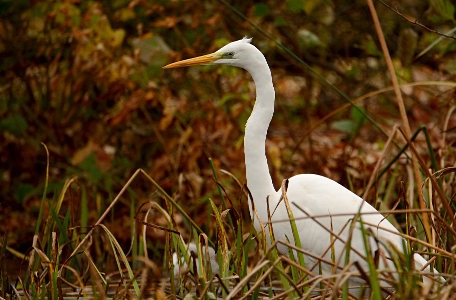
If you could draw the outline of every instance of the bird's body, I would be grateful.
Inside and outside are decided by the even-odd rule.
[[[206,253],[206,247],[202,247],[203,264],[207,270],[210,264],[212,274],[219,274],[219,266],[217,260],[217,256],[214,249],[211,247],[209,247]],[[188,264],[186,263],[183,255],[180,256],[180,260],[177,253],[173,253],[173,263],[174,267],[173,271],[175,279],[179,277],[181,273],[188,271]],[[190,262],[193,263],[193,257],[195,260],[196,269],[197,273],[201,273],[201,268],[198,257],[198,249],[195,243],[192,242],[185,246],[187,247],[186,251],[190,257]],[[206,256],[206,254],[207,252],[210,255]]]
[[[337,272],[338,269],[331,266],[331,262],[340,262],[343,268],[347,240],[349,236],[351,221],[359,211],[366,230],[370,228],[372,235],[367,239],[372,253],[383,247],[388,258],[388,252],[384,245],[391,244],[398,250],[403,251],[404,241],[396,228],[373,207],[355,194],[336,182],[323,176],[308,174],[301,174],[289,178],[287,187],[286,196],[292,208],[299,234],[302,249],[311,254],[305,256],[306,267],[311,268],[317,261],[318,256],[323,258],[329,263],[320,263],[323,273]],[[255,83],[256,91],[256,99],[254,107],[246,125],[244,143],[247,185],[253,201],[249,201],[250,214],[257,231],[262,231],[258,217],[263,225],[268,221],[267,200],[269,205],[275,240],[294,242],[293,236],[285,203],[282,198],[282,190],[275,191],[270,174],[265,152],[265,142],[268,128],[274,112],[275,95],[271,73],[266,60],[262,53],[250,43],[250,39],[243,39],[226,45],[214,53],[207,55],[174,63],[164,68],[170,68],[200,64],[225,64],[243,68],[250,73]],[[367,272],[366,253],[359,221],[358,221],[354,226],[351,242],[350,262],[358,261]],[[426,260],[419,255],[415,254],[416,269],[426,264]],[[393,267],[392,263],[380,258],[379,269]],[[289,252],[288,247],[282,244],[278,246],[279,251],[286,256]],[[268,227],[264,226],[266,237],[269,243]],[[318,275],[319,266],[312,271]],[[255,204],[255,212],[251,203]]]
[[[387,243],[399,250],[403,250],[404,241],[397,230],[387,219],[368,203],[338,183],[328,178],[313,174],[301,174],[289,178],[286,195],[291,206],[300,237],[302,249],[313,254],[313,256],[305,255],[306,266],[310,270],[321,256],[326,262],[335,262],[339,261],[339,265],[343,267],[347,242],[351,243],[350,262],[358,261],[364,266],[366,253],[360,223],[353,223],[354,228],[351,238],[350,233],[353,218],[359,213],[366,231],[370,231],[367,239],[372,255],[381,247],[384,251],[384,255],[388,257]],[[293,241],[293,236],[291,232],[288,214],[282,194],[282,189],[269,196],[269,204],[275,239],[283,241]],[[414,258],[418,269],[426,265],[426,260],[419,255],[415,254]],[[324,273],[330,273],[335,268],[329,263],[321,263]],[[387,267],[393,270],[393,263],[380,260],[379,265],[380,270]],[[279,243],[278,248],[280,252],[284,254],[288,253],[288,246]],[[257,210],[259,216],[266,216],[268,211]],[[257,231],[262,230],[257,219],[254,224]],[[267,239],[269,235],[268,227],[265,227]],[[313,272],[318,273],[317,267]],[[266,221],[261,217],[262,223]]]

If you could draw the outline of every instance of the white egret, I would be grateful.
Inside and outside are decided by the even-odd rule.
[[[212,274],[219,274],[219,266],[217,260],[217,256],[214,249],[209,246],[208,249],[208,258],[206,255],[206,247],[202,247],[203,264],[208,267],[206,259],[210,262],[211,270]],[[175,279],[179,277],[181,273],[188,271],[188,266],[185,261],[184,256],[181,256],[180,261],[176,252],[173,255],[173,263],[174,267],[173,271]],[[190,257],[191,263],[195,257],[196,268],[197,266],[197,272],[200,273],[201,269],[198,257],[198,249],[195,243],[192,242],[187,245],[187,252]]]
[[[367,238],[372,254],[380,248],[384,249],[383,253],[388,257],[388,252],[384,245],[391,244],[400,251],[404,251],[403,247],[405,244],[397,229],[373,207],[358,196],[338,183],[328,178],[312,174],[300,174],[289,178],[286,194],[290,205],[294,208],[293,203],[303,210],[293,210],[299,232],[301,248],[311,255],[305,255],[306,268],[310,268],[322,258],[328,263],[321,262],[322,271],[325,275],[335,271],[330,262],[335,261],[344,262],[346,242],[349,238],[350,222],[359,211],[366,229],[371,229],[373,237]],[[267,201],[269,201],[275,239],[284,241],[288,240],[293,241],[293,235],[289,222],[276,222],[289,218],[282,196],[282,189],[276,191],[273,185],[265,153],[265,142],[269,125],[274,112],[275,91],[273,86],[271,73],[264,55],[251,43],[251,39],[244,38],[226,45],[214,53],[180,61],[165,66],[165,69],[205,64],[210,65],[223,64],[243,68],[251,74],[256,88],[256,100],[245,129],[244,146],[247,184],[252,199],[249,203],[250,213],[257,231],[262,230],[258,217],[264,225],[268,220]],[[367,273],[368,267],[364,257],[366,253],[359,222],[354,227],[351,241],[350,262],[358,261]],[[379,258],[378,268],[395,270],[391,260]],[[427,262],[422,256],[414,254],[415,269],[421,269]],[[283,255],[288,255],[288,247],[279,244],[278,249]],[[350,287],[364,281],[357,279],[350,279]],[[266,237],[269,243],[268,227],[265,225]],[[311,219],[307,216],[320,216]],[[318,273],[318,267],[312,271]],[[256,212],[252,206],[253,201]]]

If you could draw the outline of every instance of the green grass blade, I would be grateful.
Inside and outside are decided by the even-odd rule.
[[[221,238],[220,236],[219,241],[221,248],[222,252],[223,264],[221,265],[220,274],[223,278],[224,277],[228,275],[229,257],[227,240],[227,236],[222,220],[221,215],[215,204],[211,198],[209,198],[209,199],[213,213],[214,212],[216,219],[217,225],[219,226]]]
[[[387,164],[379,173],[374,183],[380,179],[389,169],[400,157],[405,151],[408,148],[408,144],[404,145],[399,151]],[[410,141],[414,141],[419,133],[419,132],[423,130],[423,127],[419,127],[413,134],[410,139],[412,140]]]
[[[292,279],[293,277],[294,282],[298,282],[299,280],[299,272],[297,268],[295,266],[291,265]],[[296,263],[295,257],[292,249],[290,248],[288,248],[288,253],[290,260]],[[286,236],[286,239],[287,243],[290,243],[288,236]]]
[[[353,222],[354,220],[352,219],[349,226],[350,230],[350,233],[348,238],[347,239],[345,247],[346,247],[345,254],[344,266],[347,266],[350,262],[351,243],[352,239],[352,234],[354,229],[355,223]],[[342,299],[344,300],[348,299],[349,282],[347,281],[343,284],[342,291]]]
[[[86,189],[84,185],[81,185],[81,213],[80,220],[81,224],[80,224],[82,228],[81,229],[81,233],[83,234],[87,233],[88,219],[88,207],[87,194]]]
[[[49,178],[49,164],[50,156],[49,151],[47,147],[44,143],[41,143],[44,148],[46,152],[46,158],[47,156],[46,165],[45,184],[39,212],[37,222],[35,229],[35,235],[39,235],[39,229],[42,221],[42,217],[44,208],[44,204],[46,200]]]
[[[440,36],[427,47],[418,54],[416,55],[415,59],[417,59],[422,56],[426,54],[428,52],[439,43],[447,37],[441,36]],[[455,31],[456,33],[456,27],[455,27],[444,34],[448,35],[452,35]]]
[[[72,178],[66,180],[64,186],[61,191],[58,198],[56,205],[53,207],[49,202],[49,206],[54,209],[50,209],[51,213],[48,217],[46,223],[44,232],[43,237],[47,237],[54,229],[55,223],[57,223],[59,227],[60,227],[58,215],[67,191],[71,184],[77,179],[76,177],[72,177]],[[47,244],[47,240],[43,238],[42,245],[43,249]]]
[[[88,260],[88,263],[92,269],[96,271],[97,275],[102,281],[104,285],[107,285],[107,282],[100,271],[98,269],[92,259],[88,253],[87,254],[85,249],[84,252],[85,253]]]
[[[422,128],[426,141],[426,143],[430,157],[432,165],[433,170],[436,171],[439,169],[435,155],[430,138],[429,133],[426,126],[422,125],[421,124],[420,129]]]
[[[169,196],[163,188],[148,174],[143,170],[141,168],[140,171],[156,188],[157,188],[165,199],[166,200],[173,204],[173,205],[182,215],[198,232],[199,233],[204,233],[199,226],[195,223],[181,206]],[[208,240],[209,244],[213,247],[215,247],[215,244],[210,240]]]
[[[139,266],[140,262],[135,258],[137,258],[139,249],[138,248],[138,240],[136,232],[136,226],[135,213],[136,209],[135,202],[133,199],[130,204],[130,227],[131,231],[130,234],[132,238],[131,252],[133,260],[132,265],[133,263],[133,268],[135,269]]]
[[[291,286],[289,281],[287,277],[285,275],[283,266],[279,258],[277,247],[275,241],[274,233],[271,218],[269,203],[269,196],[267,199],[268,222],[268,229],[271,245],[273,245],[269,255],[272,257],[271,261],[275,262],[278,264],[274,267],[279,271],[280,282],[281,281],[283,289],[286,291],[290,290]],[[291,292],[289,296],[292,298],[296,297],[295,293]]]
[[[370,284],[372,291],[372,295],[371,299],[374,300],[381,300],[382,298],[377,270],[376,266],[370,251],[370,248],[368,244],[368,234],[365,229],[364,225],[362,220],[360,216],[359,219],[364,246],[366,253],[366,262],[368,263],[369,271],[369,276]]]
[[[122,260],[123,263],[127,269],[129,278],[132,282],[135,292],[138,297],[140,296],[140,290],[137,282],[134,275],[127,258],[123,250],[120,245],[115,238],[113,234],[109,231],[107,227],[102,224],[98,224],[106,233],[110,242],[113,247],[113,251],[115,255],[117,261],[117,255],[115,254],[117,250],[117,252]],[[118,263],[119,271],[122,273],[120,265]]]
[[[213,163],[212,158],[209,158],[210,165],[212,170],[213,174],[217,187],[217,189],[222,200],[223,207],[224,211],[228,209],[224,195],[222,189],[219,184],[218,176]],[[234,232],[234,228],[232,220],[230,215],[228,213],[228,221],[231,228]]]
[[[302,243],[301,245],[300,237],[296,224],[287,196],[288,179],[287,179],[283,181],[282,186],[282,194],[283,200],[285,204],[290,222],[290,225],[292,230],[294,242],[297,248],[302,248]],[[303,253],[302,253],[298,251],[296,252],[300,267],[306,268],[304,257]],[[306,278],[306,276],[303,277]]]
[[[68,235],[68,228],[72,227],[71,222],[71,214],[69,209],[68,209],[62,224],[62,228],[60,228],[59,243],[62,244],[69,242],[71,240],[69,236]]]

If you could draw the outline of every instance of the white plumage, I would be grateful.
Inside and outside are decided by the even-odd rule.
[[[203,246],[202,249],[203,263],[207,270],[208,267],[207,262],[208,260],[211,268],[212,274],[219,274],[219,266],[217,260],[217,255],[212,247],[208,247],[208,256],[206,256],[206,247]],[[174,275],[174,278],[178,278],[183,272],[187,272],[189,268],[188,269],[188,264],[184,261],[184,256],[180,256],[180,262],[177,253],[173,253],[173,263],[174,267],[173,271]],[[190,263],[193,263],[193,257],[195,257],[195,262],[198,274],[202,272],[198,258],[198,251],[197,247],[195,243],[192,242],[187,245],[187,252],[190,257]]]

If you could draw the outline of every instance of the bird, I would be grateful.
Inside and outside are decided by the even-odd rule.
[[[247,187],[249,192],[248,201],[250,215],[255,229],[259,232],[264,231],[267,243],[271,245],[268,223],[270,217],[274,239],[295,243],[290,222],[284,222],[289,216],[284,199],[284,191],[293,212],[306,267],[318,266],[312,270],[318,273],[320,267],[323,274],[332,274],[339,271],[331,262],[344,261],[347,249],[346,243],[350,238],[351,246],[349,257],[349,263],[357,262],[368,273],[366,258],[368,247],[371,254],[382,252],[387,259],[380,258],[376,268],[383,270],[396,270],[390,258],[391,246],[403,253],[408,251],[405,239],[401,237],[398,230],[379,212],[370,204],[351,191],[335,181],[324,176],[313,174],[301,174],[292,176],[277,191],[274,187],[266,156],[266,141],[268,129],[274,113],[275,95],[271,72],[266,59],[262,52],[251,43],[251,39],[247,37],[227,44],[215,52],[205,55],[183,60],[166,65],[164,69],[202,65],[228,65],[244,69],[250,74],[255,84],[256,98],[251,114],[245,125],[244,148]],[[425,258],[415,252],[413,256],[416,270],[420,270],[428,264]],[[360,276],[349,279],[350,291],[360,291],[359,284],[366,283]],[[282,242],[276,246],[282,255],[289,255],[289,247]],[[367,248],[363,237],[363,232],[371,232],[367,237]],[[358,222],[350,226],[355,215],[359,215]],[[429,266],[425,270],[430,271]]]
[[[179,278],[181,274],[187,272],[189,268],[187,263],[186,263],[183,255],[180,256],[180,260],[177,252],[174,252],[172,256],[174,268],[173,269],[174,278],[176,279]],[[212,274],[219,274],[219,266],[217,260],[217,255],[212,247],[208,246],[208,250],[206,252],[206,247],[202,246],[202,252],[203,260],[208,260],[211,267]],[[190,242],[186,247],[186,251],[190,258],[191,263],[195,258],[196,269],[198,273],[201,273],[201,269],[198,257],[198,250],[197,246],[194,242]],[[209,265],[205,261],[203,263],[207,270]],[[208,253],[208,257],[206,257],[206,253]]]

